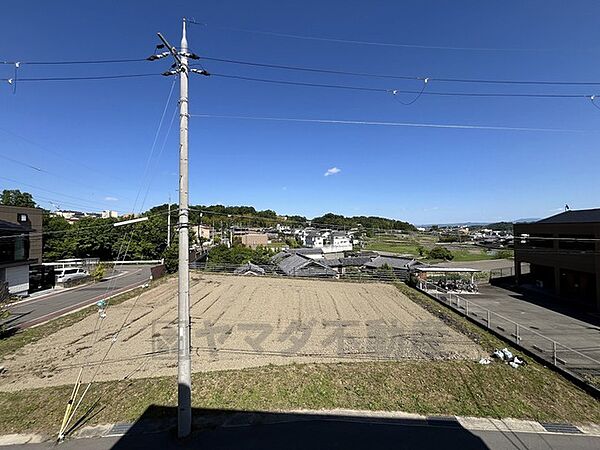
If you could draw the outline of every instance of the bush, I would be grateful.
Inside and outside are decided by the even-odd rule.
[[[106,275],[107,269],[107,265],[103,263],[98,263],[95,267],[90,274],[92,278],[95,282],[98,282],[102,280]]]
[[[513,258],[513,251],[511,250],[501,250],[497,252],[496,257],[499,259],[508,259]]]
[[[173,244],[164,251],[163,256],[165,266],[167,273],[174,273],[178,271],[179,258],[179,251],[177,243]]]
[[[455,257],[454,256],[451,251],[444,247],[438,246],[436,246],[429,250],[428,255],[430,259],[434,259],[451,260]]]

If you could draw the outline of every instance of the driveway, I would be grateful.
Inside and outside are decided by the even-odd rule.
[[[58,290],[48,294],[32,297],[16,303],[8,308],[11,315],[3,322],[10,328],[26,328],[43,323],[56,317],[63,315],[94,303],[105,296],[117,294],[139,286],[147,282],[150,277],[150,266],[132,266],[119,269],[118,276],[93,284],[62,290]]]
[[[532,351],[553,364],[555,353],[558,366],[570,371],[583,378],[600,377],[600,324],[596,316],[558,305],[548,297],[532,294],[522,293],[492,285],[481,285],[479,294],[461,296],[458,308],[462,313],[503,335],[513,343],[518,339],[520,345]],[[440,299],[457,309],[457,300],[456,295],[441,294]],[[488,322],[487,310],[492,312]],[[515,327],[515,322],[520,325]]]

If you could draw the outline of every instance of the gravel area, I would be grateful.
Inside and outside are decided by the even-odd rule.
[[[478,345],[411,301],[390,284],[354,283],[318,280],[193,274],[191,281],[193,372],[243,368],[263,365],[317,362],[413,359],[420,360],[477,359],[485,353]],[[86,364],[82,379],[85,383],[92,378],[99,381],[170,375],[176,374],[177,351],[177,283],[174,279],[145,292],[139,297],[108,308],[106,319],[92,315],[71,326],[24,347],[3,360],[6,371],[0,378],[0,390],[8,391],[74,383],[82,364]],[[94,332],[96,322],[101,322],[100,331]]]

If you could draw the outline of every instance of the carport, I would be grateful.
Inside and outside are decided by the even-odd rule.
[[[475,274],[482,271],[478,269],[457,267],[446,267],[429,266],[425,267],[415,267],[414,269],[417,274],[418,281],[421,288],[425,288],[428,283],[431,283],[436,280],[432,280],[429,278],[439,276],[443,281],[444,285],[448,285],[448,275],[451,274],[466,275],[470,280],[470,285],[475,286]]]

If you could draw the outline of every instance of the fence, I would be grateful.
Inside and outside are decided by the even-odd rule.
[[[489,276],[490,280],[493,279],[500,278],[511,277],[515,275],[515,269],[513,265],[509,267],[494,269],[489,270]],[[525,263],[526,264],[522,264],[521,270],[521,274],[525,275],[526,274],[530,273],[530,268],[529,264]]]
[[[406,281],[408,274],[408,270],[401,269],[377,268],[355,270],[347,268],[337,271],[332,268],[322,268],[321,272],[313,270],[302,270],[302,269],[290,270],[288,274],[275,264],[262,264],[258,266],[263,271],[259,274],[255,272],[255,275],[259,275],[281,277],[304,278],[333,279],[346,281],[375,282],[395,282]],[[245,275],[252,270],[237,271],[238,269],[248,267],[247,265],[239,264],[231,264],[213,263],[209,262],[196,262],[190,263],[190,269],[206,272],[224,274]]]
[[[600,375],[600,361],[579,351],[575,350],[524,325],[486,308],[474,302],[455,293],[447,291],[432,283],[425,281],[420,281],[418,287],[423,292],[427,293],[456,311],[490,330],[502,335],[521,347],[526,349],[542,358],[555,366],[576,376],[588,384],[591,377],[596,377]]]

